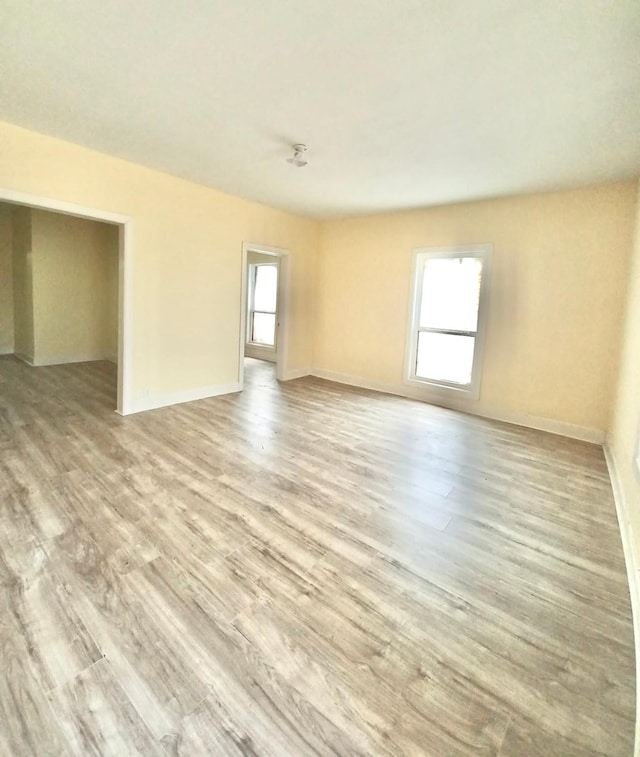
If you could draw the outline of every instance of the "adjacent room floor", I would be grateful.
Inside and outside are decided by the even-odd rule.
[[[602,451],[598,447],[417,403],[307,378],[278,385],[269,364],[248,364],[245,392],[122,418],[114,413],[115,366],[105,362],[32,369],[13,358],[0,358],[0,550],[2,675],[0,679],[0,753],[14,755],[73,754],[288,755],[631,755],[634,724],[634,655],[629,596],[613,500]]]

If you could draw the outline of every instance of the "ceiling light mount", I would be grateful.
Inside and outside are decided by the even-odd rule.
[[[294,152],[293,156],[287,159],[287,162],[297,167],[303,167],[308,164],[308,160],[306,156],[308,149],[306,145],[299,143],[291,146]]]

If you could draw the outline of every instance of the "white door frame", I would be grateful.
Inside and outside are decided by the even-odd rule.
[[[248,300],[247,274],[248,268],[248,252],[254,252],[278,258],[278,289],[276,335],[276,376],[278,380],[284,380],[288,361],[288,335],[290,256],[288,250],[264,245],[244,242],[242,246],[241,300],[240,337],[238,380],[242,390],[244,386],[244,357],[246,337]]]
[[[119,225],[119,294],[118,317],[118,349],[117,412],[123,416],[132,412],[132,320],[133,310],[132,306],[133,238],[133,222],[130,217],[54,199],[24,193],[0,187],[0,201],[56,212],[87,219],[115,224]]]

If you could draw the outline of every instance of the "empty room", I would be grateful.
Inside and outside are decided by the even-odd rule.
[[[373,0],[369,1],[213,0],[189,4],[7,0],[0,32],[0,755],[206,755],[545,756],[638,755],[637,659],[640,631],[640,4],[631,0]]]

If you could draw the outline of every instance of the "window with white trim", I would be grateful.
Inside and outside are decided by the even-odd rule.
[[[249,295],[247,327],[247,344],[275,348],[276,332],[278,277],[278,267],[277,263],[249,264]]]
[[[414,252],[413,280],[410,327],[408,338],[407,363],[407,380],[411,383],[426,384],[443,391],[454,391],[478,398],[479,392],[484,326],[487,303],[487,291],[490,247],[479,247],[450,250],[435,250],[419,249]]]

